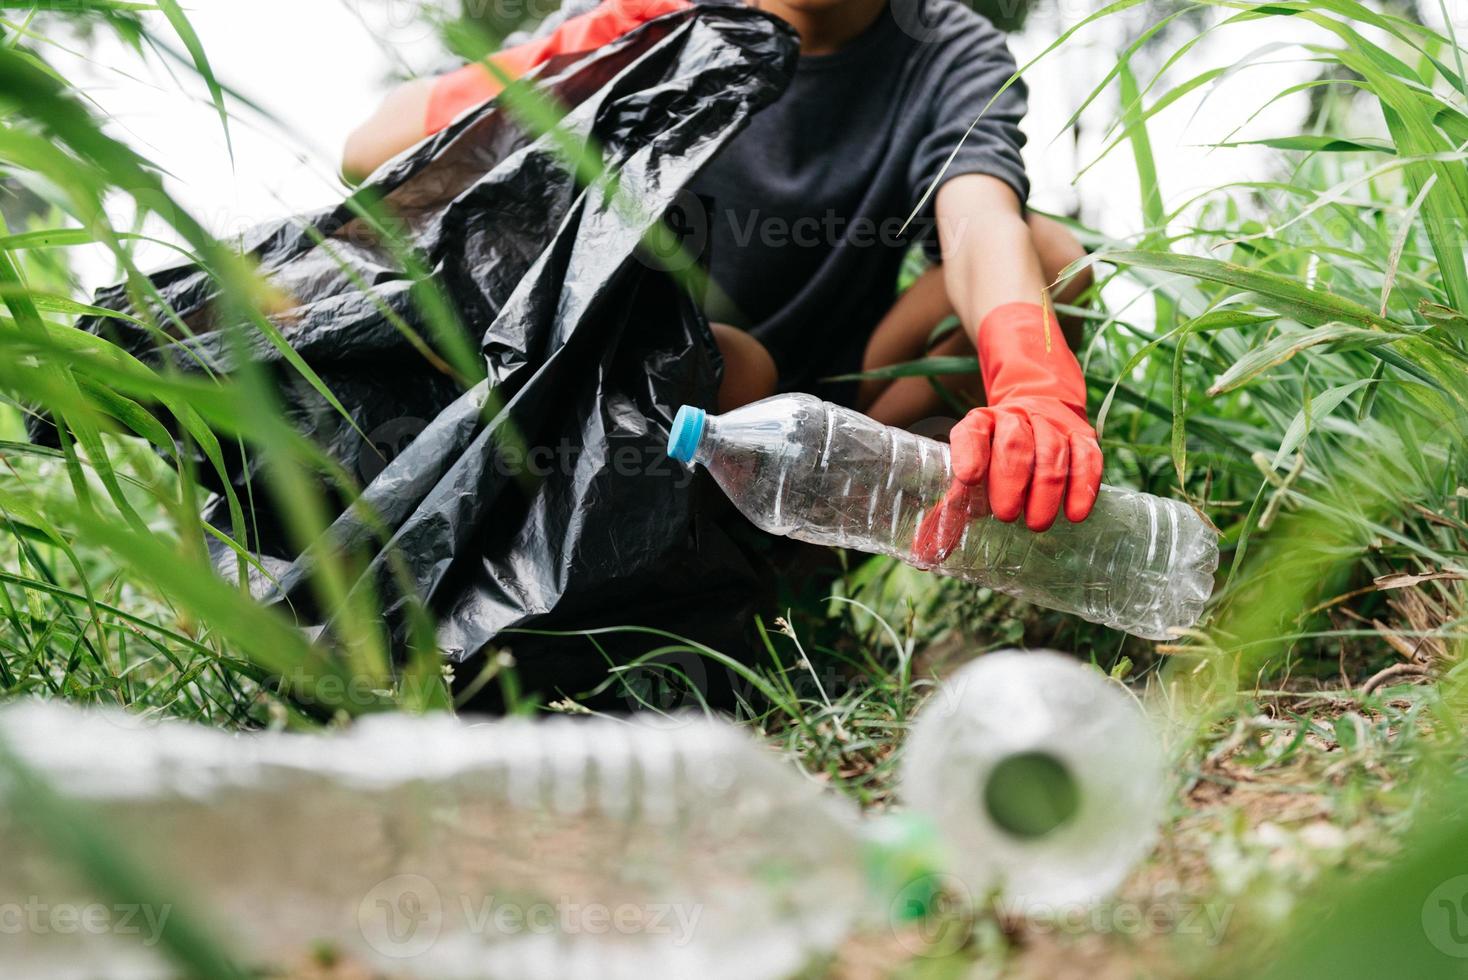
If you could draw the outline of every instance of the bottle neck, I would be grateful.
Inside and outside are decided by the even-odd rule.
[[[692,462],[707,467],[712,459],[718,438],[719,422],[717,416],[709,415],[704,418],[702,427],[693,449]]]

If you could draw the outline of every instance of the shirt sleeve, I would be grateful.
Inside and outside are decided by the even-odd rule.
[[[911,202],[914,208],[933,189],[918,217],[931,221],[937,186],[959,175],[978,173],[999,178],[1013,188],[1023,205],[1030,189],[1021,153],[1026,138],[1019,127],[1027,109],[1027,90],[1021,78],[999,93],[1017,67],[1001,33],[986,21],[980,21],[981,30],[965,32],[967,37],[933,62],[931,124],[913,154],[910,173]],[[929,243],[929,252],[936,257],[936,236]]]
[[[518,78],[553,57],[587,52],[608,44],[653,19],[688,7],[691,0],[605,0],[592,10],[567,19],[548,34],[519,45],[505,48],[487,59],[510,79]],[[440,77],[432,89],[425,121],[425,136],[439,132],[465,111],[480,105],[498,95],[504,89],[500,79],[484,64],[476,62]]]

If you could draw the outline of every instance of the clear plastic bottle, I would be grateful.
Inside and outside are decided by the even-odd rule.
[[[1054,915],[1107,896],[1152,848],[1165,803],[1162,750],[1155,733],[1129,691],[1092,667],[1052,651],[1005,651],[979,657],[949,678],[924,707],[903,748],[898,789],[905,805],[932,821],[946,849],[945,865],[976,897],[997,889],[1004,909],[1012,914]]]
[[[471,726],[447,717],[380,716],[362,720],[343,736],[231,735],[176,722],[141,728],[127,715],[35,703],[0,710],[0,740],[65,796],[94,807],[98,824],[129,846],[148,871],[220,926],[243,962],[288,970],[324,947],[375,975],[435,978],[771,978],[793,975],[815,955],[828,953],[865,913],[877,910],[872,885],[890,835],[867,835],[857,809],[730,726],[699,718],[663,723],[601,719],[510,720]],[[87,978],[172,976],[159,946],[144,944],[149,916],[132,916],[138,933],[32,930],[0,936],[0,957],[10,975]],[[6,811],[0,766],[0,830],[14,859],[0,860],[0,907],[89,908],[100,903]]]
[[[835,948],[854,926],[916,916],[956,877],[960,900],[983,901],[997,885],[1020,911],[1100,897],[1148,850],[1159,798],[1156,742],[1127,694],[1086,665],[1057,655],[1008,653],[983,656],[928,701],[906,745],[900,774],[907,812],[872,820],[733,726],[697,716],[667,720],[588,718],[467,724],[447,717],[373,716],[336,735],[230,734],[174,721],[147,727],[130,715],[35,702],[0,708],[0,746],[92,814],[193,915],[212,916],[244,963],[287,970],[324,947],[377,976],[455,978],[785,977]],[[0,864],[0,905],[48,923],[59,909],[103,924],[98,929],[6,929],[0,948],[9,975],[96,979],[174,976],[152,931],[168,909],[132,909],[125,922],[37,838],[6,794],[12,789],[0,764],[0,830],[8,855]]]
[[[670,437],[669,454],[678,460],[703,464],[744,515],[766,531],[814,543],[886,555],[1144,637],[1160,640],[1197,622],[1211,593],[1218,560],[1216,536],[1187,504],[1103,485],[1091,517],[1077,525],[1062,517],[1043,534],[990,518],[973,521],[949,556],[933,567],[916,560],[913,549],[918,527],[952,484],[948,445],[880,424],[863,415],[807,395],[789,394],[767,399],[717,417],[687,405],[679,412]]]

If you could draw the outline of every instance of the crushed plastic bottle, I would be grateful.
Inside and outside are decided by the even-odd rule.
[[[1218,556],[1216,537],[1193,510],[1183,503],[1103,485],[1090,518],[1074,525],[1061,516],[1050,530],[1040,533],[985,517],[971,523],[952,552],[937,564],[924,563],[915,556],[916,537],[926,515],[941,502],[952,482],[948,445],[878,423],[859,413],[799,393],[759,401],[718,417],[685,405],[675,419],[667,451],[678,460],[703,464],[742,513],[765,531],[814,543],[885,555],[1150,639],[1168,639],[1197,622],[1212,591]]]
[[[922,914],[954,875],[976,903],[997,886],[1019,902],[1080,901],[1102,894],[1147,847],[1156,813],[1156,746],[1133,703],[1091,668],[1056,655],[1004,654],[984,656],[928,702],[905,749],[901,778],[908,811],[871,820],[730,725],[703,718],[511,720],[471,725],[446,717],[374,716],[334,735],[230,734],[178,722],[145,726],[127,714],[29,701],[0,710],[0,745],[64,796],[79,803],[174,895],[219,924],[244,963],[286,970],[320,949],[381,975],[436,978],[790,977],[836,947],[852,929]],[[176,976],[150,932],[167,909],[131,911],[129,929],[24,930],[0,936],[7,975],[97,979]],[[0,907],[106,909],[65,861],[47,852],[6,794],[11,788],[0,763],[0,830],[9,852],[0,866]]]

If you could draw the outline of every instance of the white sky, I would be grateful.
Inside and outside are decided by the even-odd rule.
[[[438,57],[435,43],[420,24],[403,15],[413,4],[406,0],[196,0],[189,13],[218,76],[284,120],[286,133],[246,112],[231,125],[236,159],[232,168],[218,119],[200,84],[155,64],[143,66],[110,37],[92,50],[96,63],[82,63],[53,49],[47,54],[73,78],[87,78],[86,90],[116,121],[115,132],[171,172],[170,190],[221,238],[273,218],[330,204],[344,193],[335,176],[336,156],[348,131],[374,108],[386,90],[396,59],[425,69]],[[1080,202],[1083,218],[1117,237],[1140,229],[1139,195],[1129,151],[1124,145],[1072,187],[1078,156],[1069,136],[1051,142],[1073,108],[1115,62],[1122,25],[1101,23],[1032,71],[1027,161],[1035,184],[1034,204],[1045,209],[1068,210]],[[1271,95],[1307,77],[1309,66],[1283,64],[1251,69],[1229,78],[1199,112],[1201,93],[1185,99],[1150,123],[1165,200],[1178,201],[1195,190],[1248,176],[1265,179],[1278,173],[1268,150],[1205,150],[1200,145],[1223,137]],[[1043,49],[1062,23],[1073,23],[1088,11],[1082,0],[1053,0],[1038,9],[1025,33],[1010,42],[1021,64]],[[1261,38],[1259,24],[1220,34],[1201,45],[1190,65],[1230,64],[1267,42],[1282,41],[1278,19]],[[1237,139],[1295,132],[1304,104],[1299,96],[1265,113]],[[1114,94],[1096,102],[1080,162],[1089,162],[1115,109]],[[88,286],[102,285],[114,275],[106,256],[75,254]],[[158,34],[173,36],[160,20]]]
[[[204,0],[190,5],[189,14],[220,81],[244,94],[282,121],[283,129],[244,109],[230,123],[235,158],[232,166],[220,120],[201,82],[177,68],[175,76],[154,59],[142,67],[133,53],[107,34],[90,52],[95,62],[80,62],[52,49],[47,54],[75,80],[86,79],[85,91],[116,121],[112,131],[171,173],[168,185],[175,198],[221,238],[274,218],[331,204],[345,193],[335,174],[338,153],[349,130],[373,110],[385,92],[397,58],[432,63],[437,47],[420,23],[396,24],[384,15],[404,6],[371,0]],[[109,258],[91,255],[82,270],[89,285],[100,285],[113,274]],[[175,38],[167,24],[155,15],[153,28],[160,37]],[[147,269],[148,252],[139,253]]]

